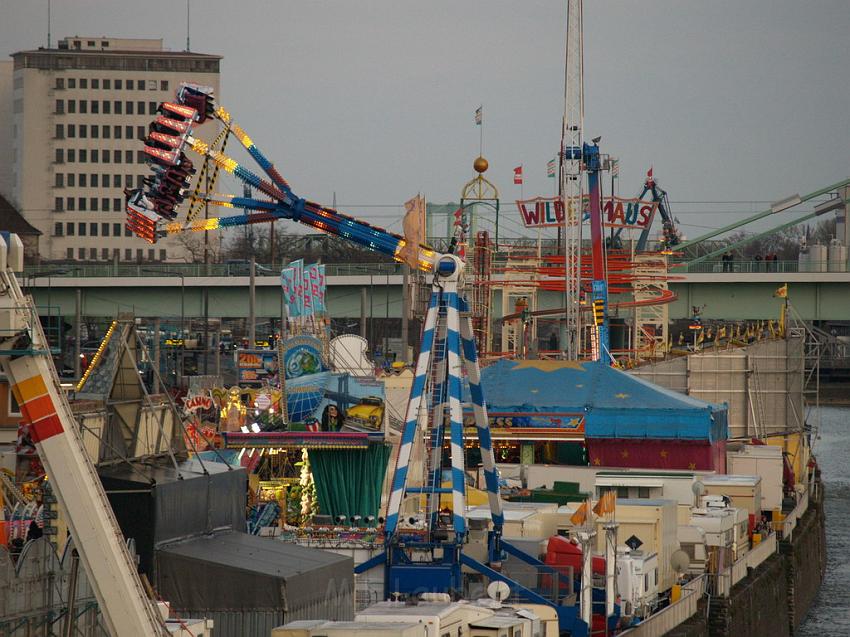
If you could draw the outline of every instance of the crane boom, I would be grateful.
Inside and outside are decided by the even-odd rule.
[[[31,298],[23,294],[14,273],[23,269],[23,258],[15,259],[14,255],[22,250],[18,236],[7,234],[0,243],[0,367],[8,379],[54,492],[67,515],[72,537],[93,588],[109,632],[116,637],[148,637],[168,634],[159,612],[147,597],[92,461],[87,454],[78,428],[56,373],[48,345]]]

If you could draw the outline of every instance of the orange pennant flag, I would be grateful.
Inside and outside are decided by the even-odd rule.
[[[575,526],[581,526],[585,524],[587,520],[588,506],[587,500],[580,505],[580,506],[573,514],[570,518],[571,524]]]
[[[607,490],[600,498],[592,510],[596,515],[601,517],[602,515],[614,512],[616,504],[616,495],[614,490]]]

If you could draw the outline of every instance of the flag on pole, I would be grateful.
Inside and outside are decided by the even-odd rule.
[[[476,109],[474,119],[475,117],[475,124],[479,126],[481,126],[483,122],[483,104]]]
[[[514,168],[514,185],[523,185],[523,166],[521,165]]]
[[[553,158],[548,162],[547,167],[547,177],[552,178],[556,177],[556,172],[557,168],[556,159]]]
[[[592,509],[595,514],[600,517],[606,514],[614,512],[616,505],[616,492],[613,490],[608,490],[601,496],[596,505]]]
[[[611,176],[614,177],[619,177],[619,158],[611,158],[610,168]]]
[[[570,519],[571,524],[575,526],[582,526],[586,523],[587,519],[588,509],[588,504],[585,500],[579,507],[572,515]]]
[[[786,282],[774,292],[774,297],[783,298],[787,298],[788,294],[788,286]]]

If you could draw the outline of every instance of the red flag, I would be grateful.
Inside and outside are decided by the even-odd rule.
[[[523,185],[523,169],[522,165],[514,168],[514,185]]]

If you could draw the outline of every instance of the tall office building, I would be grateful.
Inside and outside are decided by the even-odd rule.
[[[40,246],[41,259],[87,261],[183,261],[188,257],[185,249],[173,238],[149,246],[124,228],[124,189],[138,187],[147,172],[141,142],[160,102],[170,100],[180,82],[190,82],[213,87],[218,95],[220,56],[163,50],[161,39],[130,39],[74,37],[60,40],[56,49],[41,49],[14,53],[10,96],[0,93],[0,100],[11,98],[11,152],[5,159],[11,178],[0,184],[11,192],[2,192],[41,233]],[[199,127],[199,136],[210,135],[212,123]],[[0,92],[9,85],[0,76]]]

